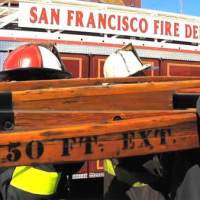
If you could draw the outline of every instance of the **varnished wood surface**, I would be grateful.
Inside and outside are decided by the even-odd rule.
[[[177,90],[176,93],[183,94],[200,94],[200,86],[199,88],[195,88],[183,89]]]
[[[92,123],[59,128],[39,130],[0,134],[0,162],[1,166],[9,166],[29,164],[67,162],[85,160],[91,160],[102,159],[110,157],[119,157],[150,154],[157,152],[164,152],[185,149],[197,148],[199,145],[196,117],[196,113],[184,113],[180,114],[166,115],[139,118],[103,123]]]
[[[158,82],[142,83],[122,84],[106,85],[96,86],[72,87],[60,88],[40,89],[36,90],[14,91],[12,92],[12,96],[14,109],[19,110],[73,110],[78,111],[113,110],[154,110],[171,109],[173,108],[172,101],[172,94],[174,94],[176,90],[186,88],[191,88],[200,87],[200,80],[189,80],[185,81],[178,81]]]
[[[51,88],[72,87],[79,86],[100,85],[103,83],[108,83],[112,84],[121,83],[128,83],[149,82],[162,82],[171,81],[192,80],[199,80],[199,77],[191,77],[193,76],[185,77],[187,76],[179,77],[176,76],[172,77],[160,76],[157,76],[153,77],[138,77],[118,78],[94,78],[86,79],[88,78],[77,79],[73,79],[53,80],[41,80],[35,81],[37,80],[31,81],[23,81],[1,82],[0,85],[0,90],[4,91],[7,90],[15,91],[24,90],[31,90],[38,89]]]
[[[61,127],[65,126],[66,127],[74,125],[78,125],[86,123],[101,123],[101,124],[119,120],[135,119],[145,117],[157,116],[157,117],[165,115],[172,115],[181,114],[194,113],[196,110],[163,110],[159,111],[151,110],[145,111],[141,111],[87,111],[83,112],[79,111],[52,111],[48,112],[42,111],[25,111],[27,112],[19,111],[15,111],[15,125],[13,131],[20,131],[51,128]]]
[[[180,90],[188,88],[200,88],[200,80],[183,80],[179,81],[171,81],[130,83],[122,84],[123,83],[76,86],[68,87],[50,87],[46,85],[43,89],[33,88],[26,90],[16,90],[12,87],[12,100],[15,117],[15,127],[11,132],[5,131],[0,134],[0,162],[1,166],[9,166],[42,163],[48,163],[71,162],[83,160],[91,160],[102,159],[112,157],[121,157],[141,155],[195,148],[199,148],[199,139],[197,127],[197,121],[196,110],[173,110],[172,99],[173,94]],[[121,119],[114,122],[114,118]]]

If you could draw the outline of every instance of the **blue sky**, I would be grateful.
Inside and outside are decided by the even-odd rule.
[[[200,0],[141,0],[142,3],[142,7],[145,8],[149,9],[165,11],[170,12],[180,13],[181,11],[181,3],[179,2],[182,2],[182,8],[183,14],[198,16],[200,16]]]

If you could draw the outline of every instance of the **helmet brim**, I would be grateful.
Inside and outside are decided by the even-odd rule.
[[[72,76],[69,72],[56,70],[52,69],[42,68],[22,68],[24,69],[19,69],[8,71],[6,71],[0,72],[0,80],[3,81],[16,81],[41,80],[60,79],[68,79],[72,77]]]

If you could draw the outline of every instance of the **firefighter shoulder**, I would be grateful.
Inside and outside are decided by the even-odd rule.
[[[0,199],[5,200],[30,200],[49,199],[55,195],[62,173],[68,170],[69,171],[65,173],[73,173],[74,168],[80,168],[72,165],[61,165],[45,164],[47,165],[24,166],[20,166],[0,169]],[[0,80],[14,81],[44,79],[49,79],[70,78],[71,74],[65,71],[64,72],[64,68],[59,60],[59,58],[48,49],[43,46],[30,44],[18,47],[9,54],[4,63],[2,72],[0,72]]]
[[[147,162],[151,164],[152,156],[139,156],[137,157],[124,158],[116,159],[108,159],[104,160],[104,199],[107,200],[116,199],[145,200],[155,199],[163,200],[165,199],[160,193],[152,189],[148,185],[148,177],[155,177],[144,170],[143,166]],[[144,75],[144,71],[152,67],[148,65],[143,65],[141,61],[138,57],[133,50],[128,50],[120,49],[114,53],[109,56],[106,60],[104,66],[104,78],[127,77],[131,76]],[[142,174],[143,178],[139,178]],[[144,171],[146,172],[143,174]],[[150,194],[151,198],[149,196]]]

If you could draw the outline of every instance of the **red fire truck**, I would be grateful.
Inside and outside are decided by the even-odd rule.
[[[155,11],[142,9],[135,7],[140,7],[140,1],[107,1],[107,3],[113,3],[118,2],[119,5],[105,4],[105,1],[97,1],[102,3],[75,1],[54,0],[43,3],[39,1],[25,0],[23,1],[6,1],[0,4],[0,69],[8,53],[21,44],[33,42],[51,42],[55,43],[61,55],[62,60],[68,70],[72,73],[74,78],[86,78],[103,77],[103,66],[107,56],[122,47],[130,43],[133,44],[142,62],[157,67],[157,69],[149,71],[147,75],[152,76],[200,76],[200,44],[199,46],[200,20],[198,17]],[[98,161],[86,162],[84,166],[79,173],[72,176],[74,180],[88,179],[103,177],[103,166],[102,161]]]

